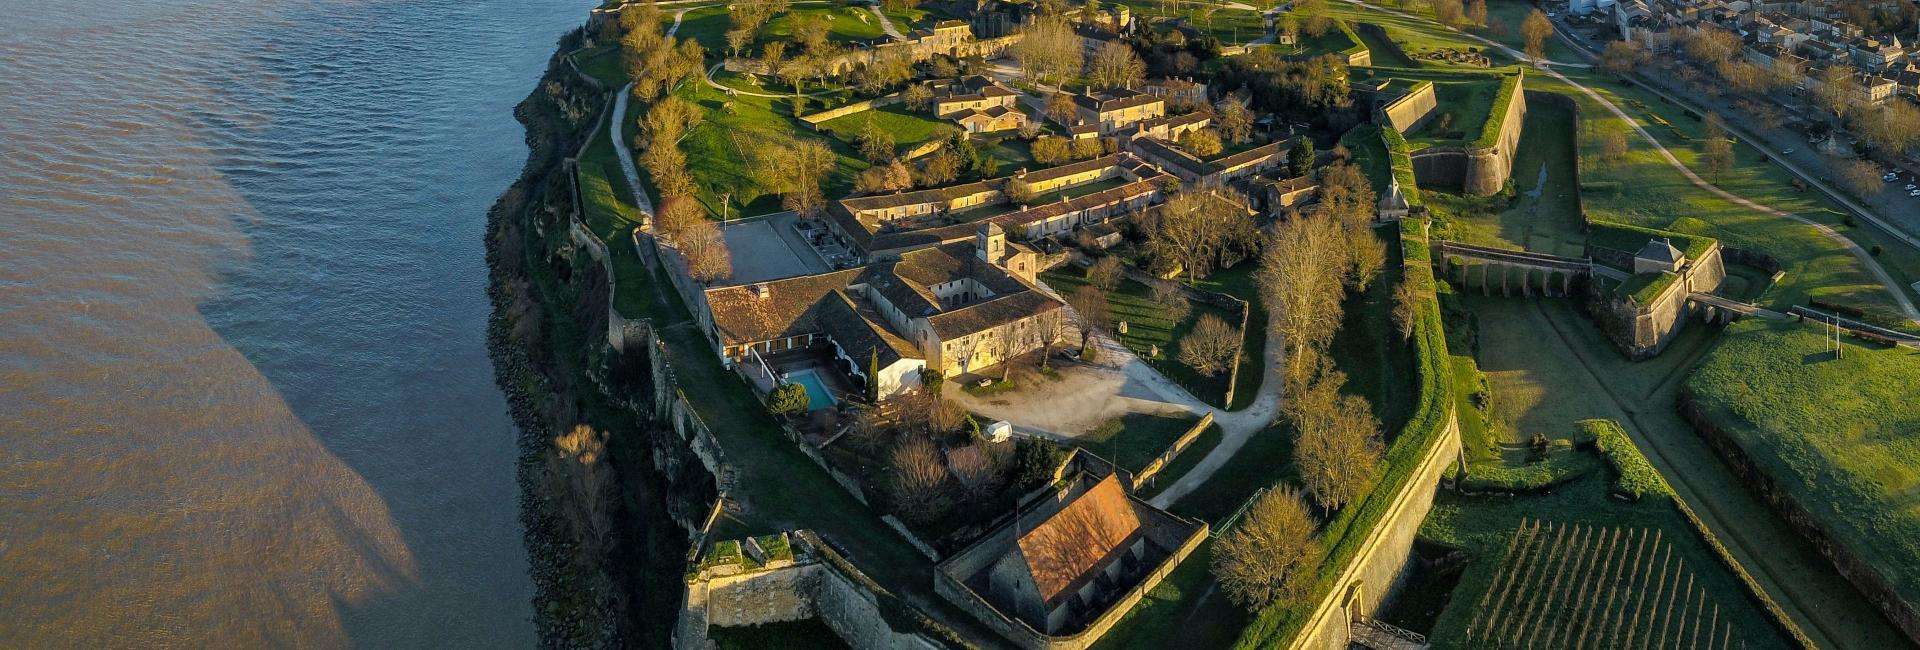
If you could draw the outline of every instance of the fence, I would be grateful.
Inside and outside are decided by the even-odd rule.
[[[1177,457],[1187,448],[1209,427],[1213,425],[1214,415],[1210,412],[1201,417],[1197,422],[1178,438],[1158,457],[1134,474],[1132,482],[1132,489],[1137,490]]]

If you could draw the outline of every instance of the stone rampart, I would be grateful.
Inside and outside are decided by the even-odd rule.
[[[1475,141],[1459,146],[1435,146],[1416,152],[1412,155],[1417,180],[1421,187],[1459,187],[1464,194],[1487,196],[1501,192],[1511,176],[1513,162],[1523,130],[1526,107],[1523,75],[1514,75],[1502,80],[1502,86],[1483,132]]]
[[[905,625],[897,629],[893,620],[882,608],[882,596],[874,590],[878,586],[850,565],[823,556],[833,551],[816,546],[810,533],[802,532],[791,536],[796,558],[749,569],[730,567],[724,572],[705,570],[689,581],[673,637],[673,647],[683,650],[713,648],[709,628],[750,626],[817,618],[854,649],[932,650],[943,646]]]
[[[1437,96],[1434,83],[1422,81],[1412,85],[1405,94],[1379,107],[1379,115],[1392,127],[1403,135],[1418,128],[1434,115],[1438,107]]]
[[[1312,648],[1344,649],[1350,646],[1350,621],[1362,616],[1371,617],[1396,587],[1399,575],[1409,556],[1420,526],[1431,509],[1440,480],[1461,452],[1457,415],[1449,406],[1446,425],[1438,441],[1429,448],[1427,454],[1403,491],[1396,498],[1385,517],[1372,528],[1360,551],[1340,576],[1307,624],[1287,647],[1297,650]]]
[[[1693,293],[1711,293],[1726,279],[1720,244],[1715,243],[1698,259],[1688,260],[1674,279],[1657,295],[1642,303],[1629,297],[1611,297],[1606,304],[1605,313],[1612,314],[1600,328],[1632,359],[1639,360],[1656,356],[1680,334],[1688,319],[1698,310],[1707,308],[1688,300]]]

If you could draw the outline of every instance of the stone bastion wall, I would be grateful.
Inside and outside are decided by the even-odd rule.
[[[1421,187],[1459,187],[1463,193],[1478,196],[1489,196],[1501,191],[1511,176],[1513,163],[1522,132],[1526,109],[1526,96],[1523,77],[1515,80],[1515,88],[1507,97],[1506,106],[1496,106],[1490,120],[1500,120],[1498,133],[1485,146],[1474,143],[1430,147],[1411,154],[1416,178]]]

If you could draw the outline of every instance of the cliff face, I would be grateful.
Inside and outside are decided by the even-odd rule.
[[[584,297],[606,295],[608,277],[567,235],[575,206],[566,157],[577,149],[595,122],[605,118],[606,93],[574,72],[562,54],[577,48],[584,38],[579,30],[562,38],[545,76],[514,112],[525,127],[529,154],[523,172],[489,211],[487,251],[493,312],[489,326],[489,346],[497,378],[519,430],[521,514],[535,587],[534,618],[542,646],[666,646],[681,593],[656,586],[680,578],[690,525],[697,526],[709,507],[712,479],[693,452],[650,418],[651,382],[624,379],[644,375],[647,359],[626,360],[606,349],[603,322],[597,336],[579,312]],[[552,449],[555,435],[583,425],[605,434],[606,449],[595,465],[610,470],[607,490],[584,491],[561,480]],[[600,513],[603,528],[580,525],[582,511]]]

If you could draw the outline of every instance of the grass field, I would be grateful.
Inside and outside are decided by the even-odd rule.
[[[1455,143],[1471,140],[1479,135],[1482,127],[1488,122],[1494,99],[1500,85],[1499,79],[1491,76],[1485,79],[1434,81],[1438,105],[1435,115],[1419,128],[1405,134],[1414,151],[1436,144]]]
[[[1907,602],[1920,602],[1920,498],[1920,383],[1920,353],[1903,348],[1883,349],[1849,344],[1837,361],[1827,350],[1822,332],[1812,326],[1749,320],[1733,325],[1685,384],[1704,413],[1849,552],[1875,566]]]
[[[722,55],[727,53],[725,37],[725,33],[731,26],[728,10],[726,6],[713,6],[693,9],[682,16],[680,26],[675,33],[676,37],[683,40],[690,39],[697,40],[709,55]],[[672,25],[670,16],[665,24]]]
[[[1165,452],[1175,440],[1191,428],[1200,418],[1187,414],[1154,414],[1134,413],[1113,420],[1076,439],[1076,443],[1097,455],[1131,471],[1137,471]]]
[[[910,110],[897,104],[835,118],[819,125],[825,130],[850,147],[857,147],[860,134],[864,132],[868,123],[892,136],[897,147],[903,150],[919,144],[958,131],[953,123],[933,117],[927,114]]]
[[[1119,340],[1152,367],[1202,400],[1212,405],[1224,405],[1224,396],[1228,377],[1227,373],[1209,376],[1199,374],[1177,360],[1180,340],[1187,335],[1203,315],[1212,314],[1237,328],[1240,319],[1237,313],[1205,303],[1191,301],[1191,313],[1178,324],[1166,317],[1164,310],[1152,301],[1148,287],[1132,280],[1123,280],[1118,288],[1108,294],[1109,309]],[[1043,273],[1041,279],[1064,296],[1086,283],[1084,269],[1066,268]],[[1126,334],[1117,333],[1118,324],[1124,320],[1128,325]],[[1157,345],[1159,354],[1151,354]]]
[[[836,43],[863,42],[887,38],[885,33],[876,17],[864,7],[841,6],[837,7],[798,7],[769,21],[761,30],[757,42],[762,44],[774,41],[792,41],[792,21],[803,16],[825,16],[829,21],[828,39]]]
[[[784,100],[740,95],[731,97],[704,84],[688,83],[675,92],[683,98],[692,101],[705,110],[704,120],[689,132],[680,144],[698,189],[697,197],[715,215],[721,214],[720,195],[732,193],[730,215],[750,216],[780,211],[780,196],[768,192],[751,174],[749,152],[754,145],[796,138],[813,138],[809,130],[792,118],[791,105]],[[869,166],[850,145],[833,138],[824,138],[836,154],[837,166],[825,183],[825,196],[832,198],[849,193],[855,174]]]
[[[1180,455],[1149,480],[1148,484],[1139,488],[1135,494],[1144,499],[1149,499],[1158,494],[1161,489],[1172,484],[1187,473],[1220,443],[1224,435],[1219,425],[1213,424],[1201,433]]]

